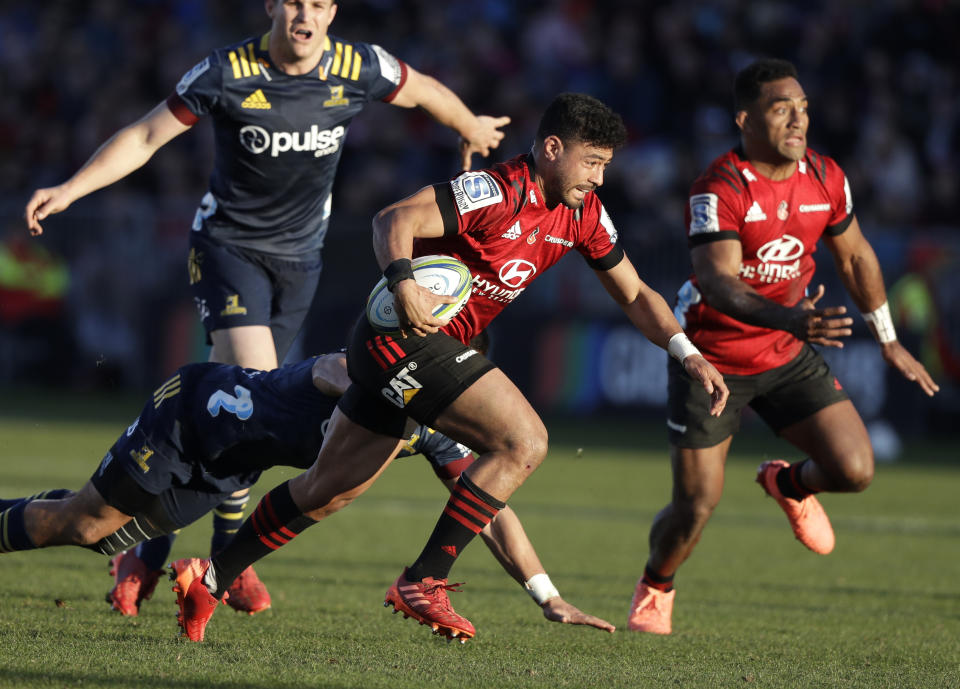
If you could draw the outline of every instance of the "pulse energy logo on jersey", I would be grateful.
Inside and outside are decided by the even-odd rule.
[[[258,155],[269,150],[270,156],[276,158],[281,153],[290,151],[299,152],[312,152],[317,158],[338,152],[347,128],[342,126],[321,130],[315,123],[307,132],[271,132],[258,125],[246,125],[239,130],[240,143],[247,151]]]

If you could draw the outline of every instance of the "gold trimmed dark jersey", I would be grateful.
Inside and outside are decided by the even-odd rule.
[[[269,33],[214,51],[184,75],[167,101],[170,111],[183,123],[191,126],[206,114],[212,118],[215,137],[215,161],[207,192],[200,205],[192,228],[228,243],[292,259],[320,249],[328,226],[333,181],[349,123],[372,100],[391,101],[403,85],[407,72],[406,65],[378,46],[328,36],[323,54],[316,68],[305,75],[289,75],[271,66],[268,49]]]

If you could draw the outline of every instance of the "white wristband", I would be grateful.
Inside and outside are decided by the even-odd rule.
[[[884,302],[879,308],[872,312],[863,314],[865,321],[872,326],[873,334],[879,343],[884,344],[891,342],[896,341],[897,337],[891,315],[888,302]]]
[[[689,356],[695,354],[700,354],[700,352],[683,332],[680,332],[671,337],[668,343],[667,350],[670,355],[681,363]]]
[[[536,603],[541,606],[550,599],[559,596],[559,592],[551,581],[549,576],[545,573],[540,573],[533,576],[524,583],[524,587]]]

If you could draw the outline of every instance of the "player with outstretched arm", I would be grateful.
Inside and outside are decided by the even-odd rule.
[[[447,574],[465,547],[505,506],[505,502],[540,463],[547,452],[547,430],[517,387],[485,357],[467,344],[473,335],[482,330],[538,276],[572,250],[579,252],[632,323],[654,343],[668,350],[711,398],[711,414],[721,414],[728,394],[721,376],[687,340],[665,300],[641,280],[618,242],[617,230],[594,192],[603,182],[605,169],[627,137],[621,118],[599,101],[584,94],[560,94],[543,113],[531,152],[485,170],[462,174],[451,181],[427,187],[381,211],[374,220],[373,243],[377,259],[394,294],[405,336],[377,333],[363,317],[358,321],[347,351],[351,386],[341,399],[316,462],[307,472],[273,489],[248,518],[230,545],[210,560],[188,558],[172,563],[178,583],[182,627],[190,639],[201,640],[207,623],[231,581],[249,564],[281,547],[312,524],[346,506],[372,484],[397,453],[408,416],[476,449],[481,455],[462,475],[421,555],[402,572],[386,594],[386,603],[448,637],[472,638],[474,626],[449,606]],[[447,324],[431,315],[434,307],[445,300],[416,284],[410,262],[415,255],[450,255],[468,265],[474,280],[473,294],[463,310]]]
[[[25,207],[26,224],[34,236],[43,233],[41,221],[92,192],[120,180],[146,163],[157,150],[207,117],[213,122],[215,158],[208,191],[201,201],[189,235],[188,278],[193,298],[212,347],[208,360],[267,370],[282,363],[305,318],[317,288],[322,266],[321,253],[330,218],[334,178],[350,123],[370,102],[379,100],[404,108],[419,107],[460,135],[462,169],[469,169],[473,153],[485,155],[501,141],[508,119],[474,115],[452,91],[430,76],[422,74],[375,44],[346,40],[327,33],[338,7],[334,0],[264,0],[264,7],[272,22],[269,32],[216,50],[185,74],[169,97],[136,122],[115,133],[66,183],[35,191]],[[223,547],[237,527],[249,497],[242,491],[217,508],[211,553]],[[246,613],[270,607],[268,593],[251,568],[234,584],[231,605],[250,600]]]
[[[140,415],[111,448],[88,483],[77,492],[59,489],[17,499],[0,499],[0,553],[63,545],[78,545],[118,559],[115,567],[124,571],[110,599],[130,601],[125,614],[136,615],[143,600],[150,598],[162,570],[146,566],[134,549],[138,541],[151,537],[150,546],[170,548],[166,536],[211,510],[236,489],[252,486],[262,471],[274,466],[309,467],[322,443],[324,428],[339,396],[349,384],[344,354],[338,352],[266,372],[212,363],[186,365],[155,391]],[[535,600],[548,620],[590,626],[613,632],[614,626],[565,602],[549,578],[515,513],[506,509],[483,531],[482,537],[501,565]],[[424,426],[410,426],[399,456],[422,454],[447,488],[454,491],[460,473],[474,461],[471,450]],[[471,342],[480,351],[486,351],[486,333],[481,333]]]

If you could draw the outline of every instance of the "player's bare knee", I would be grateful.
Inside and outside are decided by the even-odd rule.
[[[674,500],[672,513],[687,531],[698,531],[704,527],[711,517],[719,501],[719,496],[714,496],[710,494],[706,494],[687,498]]]
[[[545,431],[542,435],[525,435],[521,437],[514,437],[506,444],[505,453],[518,471],[524,474],[532,473],[542,462],[546,455],[547,449],[547,439]]]
[[[840,489],[844,492],[860,492],[866,489],[872,482],[874,474],[874,461],[872,449],[866,448],[848,457],[841,467],[839,479],[841,483]]]
[[[349,505],[362,491],[350,491],[333,496],[332,498],[318,497],[314,500],[319,506],[305,511],[304,514],[315,521],[319,521],[341,510]]]

